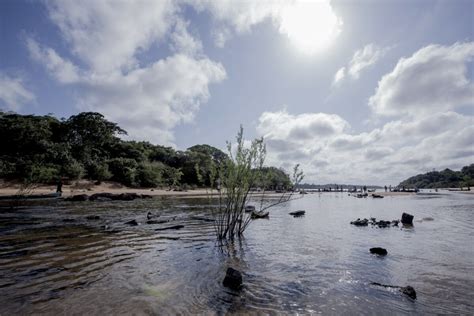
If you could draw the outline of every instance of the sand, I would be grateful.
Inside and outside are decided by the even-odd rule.
[[[162,188],[149,189],[139,188],[140,189],[127,187],[114,182],[104,182],[99,185],[95,185],[93,182],[83,180],[67,185],[63,185],[62,190],[62,195],[65,197],[78,194],[86,194],[91,195],[95,193],[101,193],[105,192],[117,194],[124,193],[130,193],[145,194],[155,196],[172,196],[195,197],[202,197],[209,196],[209,194],[217,194],[217,190],[203,189],[204,188],[184,191],[175,191]],[[4,183],[0,183],[0,196],[19,194],[20,184]],[[56,192],[56,185],[43,185],[35,187],[32,191],[28,191],[27,194],[48,194]],[[384,196],[403,196],[416,194],[412,192],[377,192],[375,193]],[[270,197],[273,196],[281,196],[281,193],[276,193],[268,190],[265,195]],[[456,191],[454,192],[470,194],[474,193],[474,188],[471,188],[471,191]],[[445,189],[439,189],[437,193],[446,193],[453,192]],[[319,194],[319,192],[308,192],[308,194]],[[329,192],[320,192],[320,194],[325,194]],[[373,193],[368,193],[369,197]],[[436,193],[433,188],[432,192]],[[346,192],[337,192],[340,193],[348,193]]]

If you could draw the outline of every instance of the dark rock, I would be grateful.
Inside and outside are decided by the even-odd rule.
[[[87,194],[79,194],[81,195],[76,195],[70,196],[66,198],[65,197],[65,201],[87,201],[89,197]]]
[[[90,201],[95,201],[101,199],[106,199],[113,200],[113,198],[114,194],[105,192],[101,193],[98,193],[92,194],[89,198]]]
[[[391,223],[392,222],[388,221],[380,220],[381,221],[374,223],[380,228],[385,228],[390,227]]]
[[[154,197],[152,195],[142,194],[141,193],[141,198],[144,199],[150,199]]]
[[[262,212],[255,212],[255,211],[251,213],[251,217],[252,219],[256,219],[269,218],[269,212],[265,212],[261,211]]]
[[[62,220],[64,221],[63,222],[67,223],[68,222],[74,222],[77,220],[73,219],[67,218]]]
[[[400,221],[398,220],[394,220],[391,222],[393,226],[397,226],[398,227]]]
[[[246,207],[245,205],[245,212],[249,213],[250,212],[254,212],[256,210],[255,206],[251,205],[247,205]]]
[[[364,218],[362,221],[359,217],[356,221],[353,221],[350,223],[356,226],[368,226],[368,220]]]
[[[100,216],[96,215],[90,215],[85,218],[88,220],[99,220],[100,218]]]
[[[414,300],[417,298],[416,292],[414,288],[410,286],[405,286],[407,287],[401,287],[400,290],[401,292]]]
[[[375,254],[382,256],[388,255],[386,254],[388,253],[386,249],[379,247],[373,247],[375,248],[370,248],[370,253]]]
[[[185,227],[184,225],[173,225],[175,226],[170,226],[162,228],[155,229],[155,231],[172,230],[178,230]]]
[[[134,226],[138,226],[138,222],[134,219],[126,222],[124,223],[127,225]]]
[[[414,216],[407,213],[403,213],[402,216],[401,220],[402,224],[409,225],[413,225],[413,220]]]
[[[289,214],[295,217],[305,216],[303,215],[305,215],[305,211],[303,210],[297,210],[299,211],[290,212]]]
[[[207,222],[215,222],[215,220],[211,218],[202,217],[198,216],[191,216],[191,219],[196,220]]]
[[[223,285],[234,290],[239,290],[242,286],[242,275],[239,271],[229,267],[226,272],[226,275],[223,281]]]
[[[131,201],[142,197],[139,194],[135,193],[123,193],[118,195],[117,195],[112,198],[116,200],[127,201]]]
[[[149,220],[145,223],[150,224],[160,224],[169,222],[171,220]]]

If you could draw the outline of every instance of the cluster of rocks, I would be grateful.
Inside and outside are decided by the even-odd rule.
[[[123,193],[117,194],[105,192],[103,193],[97,193],[90,195],[85,194],[73,195],[68,197],[63,200],[68,201],[110,201],[114,200],[125,201],[131,201],[137,199],[141,199],[152,198],[152,195],[132,193]]]
[[[407,213],[403,213],[402,216],[401,220],[391,220],[393,221],[381,220],[377,221],[376,218],[370,218],[370,220],[366,218],[362,219],[358,218],[357,220],[349,222],[353,225],[358,226],[368,226],[369,224],[373,226],[376,226],[380,228],[385,228],[389,227],[398,226],[400,222],[405,225],[413,225],[413,218],[415,217]]]

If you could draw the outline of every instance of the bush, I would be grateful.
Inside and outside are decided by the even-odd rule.
[[[56,183],[59,178],[60,174],[59,170],[57,166],[37,165],[32,165],[23,182],[30,183],[43,183],[47,184]]]
[[[85,173],[85,169],[83,165],[74,159],[73,161],[62,167],[62,175],[66,176],[68,179],[73,180],[81,179],[84,175]]]
[[[89,164],[87,167],[87,175],[89,179],[98,180],[99,182],[102,181],[110,179],[112,177],[112,173],[109,171],[109,167],[107,163],[103,162],[97,162],[95,163]]]
[[[124,158],[115,158],[109,160],[108,163],[109,169],[112,174],[111,179],[115,181],[119,182],[128,186],[136,186],[136,176],[138,164],[134,159]]]
[[[135,184],[141,187],[146,187],[150,188],[159,186],[163,184],[163,174],[165,167],[162,163],[141,163],[138,167],[136,171]]]

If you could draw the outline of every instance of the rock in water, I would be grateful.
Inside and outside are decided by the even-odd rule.
[[[124,223],[127,225],[134,226],[138,226],[138,222],[134,219]]]
[[[368,226],[368,220],[364,218],[362,221],[359,217],[356,221],[353,221],[350,223],[356,226]]]
[[[401,222],[403,224],[409,225],[413,225],[413,220],[414,216],[407,213],[403,213],[402,215]]]
[[[238,290],[241,288],[242,284],[242,274],[238,271],[234,269],[229,267],[227,270],[226,275],[223,281],[223,285],[234,290]]]
[[[388,255],[386,254],[388,253],[386,249],[379,247],[373,247],[375,248],[370,248],[370,253],[375,254],[382,256]]]
[[[289,214],[295,217],[300,217],[305,215],[305,211],[303,210],[297,210],[299,211],[290,212]]]
[[[155,231],[172,230],[177,230],[181,229],[185,227],[184,225],[173,225],[175,226],[170,226],[162,228],[155,229]]]
[[[90,215],[85,218],[88,220],[99,220],[100,218],[100,216],[96,215]]]
[[[416,292],[414,288],[410,286],[405,286],[407,287],[401,287],[400,290],[402,293],[415,300],[417,297]]]

